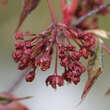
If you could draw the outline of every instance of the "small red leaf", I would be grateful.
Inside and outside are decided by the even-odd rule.
[[[109,96],[107,95],[110,95],[110,87],[105,94],[105,95]]]
[[[101,39],[97,39],[96,46],[96,50],[94,51],[93,52],[89,57],[88,62],[88,79],[85,85],[85,87],[83,93],[81,97],[81,102],[80,103],[84,100],[90,90],[94,83],[101,73],[103,73],[102,64],[102,45],[103,43]]]
[[[8,0],[3,0],[1,1],[3,6],[5,6],[8,2]]]
[[[18,100],[21,100],[25,98],[15,98],[12,94],[4,92],[5,93],[1,93],[0,96],[0,110],[29,110],[27,107],[18,102]],[[5,104],[5,102],[6,102],[6,103]]]
[[[24,21],[29,14],[37,7],[40,0],[24,0],[23,3],[23,7],[21,15],[19,21],[18,25],[15,32],[17,32]]]

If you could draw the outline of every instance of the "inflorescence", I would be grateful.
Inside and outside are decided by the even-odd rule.
[[[88,57],[91,53],[95,47],[95,45],[96,37],[89,33],[86,33],[76,28],[72,28],[64,24],[53,24],[45,31],[40,34],[32,34],[28,32],[25,33],[19,32],[16,33],[16,38],[17,42],[15,44],[16,51],[13,51],[13,57],[16,63],[17,61],[18,65],[18,69],[20,70],[29,69],[29,70],[26,76],[26,81],[29,82],[33,81],[33,80],[35,77],[35,72],[38,67],[43,71],[45,71],[49,69],[52,61],[52,56],[54,52],[56,53],[55,68],[53,75],[49,76],[48,77],[46,80],[46,85],[50,84],[53,88],[56,88],[57,84],[59,86],[63,86],[64,84],[64,80],[70,83],[78,84],[79,81],[80,83],[80,76],[86,71],[86,67],[84,66],[80,60],[81,58],[88,59]],[[57,71],[57,67],[58,59],[60,60],[60,64],[64,69],[64,73],[63,71],[62,75],[58,75]]]

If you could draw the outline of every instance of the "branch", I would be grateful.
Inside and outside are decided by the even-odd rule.
[[[11,93],[22,80],[27,73],[28,70],[23,71],[20,75],[19,75],[15,81],[13,81],[11,85],[6,91],[7,92]]]
[[[110,6],[110,2],[109,2],[105,4],[104,4],[97,8],[91,11],[85,15],[81,17],[70,25],[72,26],[76,26],[80,24],[89,17],[95,14],[96,14],[105,8],[108,8],[106,7]]]

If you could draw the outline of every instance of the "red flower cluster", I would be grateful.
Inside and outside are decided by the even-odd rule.
[[[86,59],[88,58],[88,55],[90,55],[92,50],[94,47],[95,41],[95,37],[92,37],[94,36],[88,33],[85,33],[79,30],[75,30],[74,28],[74,30],[77,34],[77,36],[76,36],[71,32],[70,34],[72,38],[78,45],[80,49],[79,50],[74,46],[70,44],[66,46],[65,45],[64,43],[59,46],[59,56],[61,60],[61,67],[62,65],[65,69],[65,72],[63,74],[64,79],[69,82],[74,82],[74,84],[76,84],[80,81],[80,77],[82,73],[84,73],[86,69],[82,63],[80,62],[80,58],[83,57]]]
[[[29,73],[26,76],[26,81],[30,82],[34,79],[35,75],[35,71],[37,67],[41,67],[39,68],[43,71],[45,71],[50,68],[51,63],[52,59],[52,55],[55,51],[54,50],[54,44],[56,47],[56,59],[55,70],[54,74],[48,77],[46,81],[46,85],[51,84],[52,88],[56,88],[56,85],[61,86],[65,85],[64,84],[64,80],[68,81],[69,82],[74,82],[74,84],[77,84],[80,80],[80,75],[86,71],[86,69],[82,63],[80,62],[80,58],[82,57],[86,59],[88,58],[88,55],[90,55],[92,50],[95,48],[95,38],[92,34],[86,33],[76,28],[73,29],[66,25],[62,24],[57,24],[55,25],[51,25],[47,30],[40,34],[39,35],[27,33],[19,33],[21,32],[16,33],[16,39],[21,41],[17,41],[15,44],[15,48],[17,49],[13,52],[13,57],[15,61],[19,63],[18,68],[20,70],[29,69]],[[64,67],[65,70],[60,77],[57,73],[57,62],[58,58],[60,59],[60,63],[62,67]],[[31,37],[31,38],[27,40],[26,36],[27,37]],[[74,45],[78,44],[77,45],[77,46]]]
[[[48,87],[48,83],[52,85],[51,86],[55,89],[56,89],[56,85],[61,86],[65,85],[64,84],[64,80],[62,76],[56,75],[53,75],[49,76],[46,80],[46,84]]]
[[[50,52],[51,48],[48,43],[48,47],[46,44],[47,43],[49,39],[47,38],[43,39],[44,35],[43,34],[39,36],[30,34],[29,32],[23,33],[19,32],[17,33],[16,34],[16,40],[20,40],[22,41],[18,41],[15,43],[15,47],[16,49],[17,50],[13,51],[13,57],[15,61],[19,63],[18,69],[21,70],[28,69],[26,68],[31,68],[29,72],[26,77],[26,81],[30,82],[34,79],[35,75],[35,71],[38,65],[40,66],[41,70],[45,71],[46,70],[50,67],[50,62],[51,58],[50,54],[51,54]],[[30,36],[34,36],[34,37],[28,40],[23,39]],[[48,31],[47,34],[49,33]],[[46,33],[45,34],[46,36]]]

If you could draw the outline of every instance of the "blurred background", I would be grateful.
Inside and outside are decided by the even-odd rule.
[[[57,88],[57,90],[53,90],[50,86],[46,87],[45,83],[45,79],[46,79],[48,75],[53,73],[53,68],[50,69],[46,72],[41,72],[38,68],[37,73],[35,80],[31,83],[26,83],[24,79],[14,92],[15,95],[19,97],[28,96],[34,96],[32,99],[23,101],[21,102],[23,103],[31,109],[29,110],[109,110],[110,106],[110,96],[108,96],[108,97],[104,95],[107,90],[110,86],[110,56],[104,52],[104,72],[98,79],[89,93],[86,99],[79,107],[75,107],[76,104],[80,101],[80,97],[83,91],[85,82],[87,78],[87,74],[82,75],[81,82],[76,86],[72,84],[64,84],[66,85],[60,88]],[[13,60],[11,55],[13,50],[14,50],[14,46],[13,46],[15,41],[14,38],[13,33],[17,25],[19,17],[21,10],[21,4],[22,4],[21,0],[9,0],[9,1],[8,5],[4,8],[3,9],[0,5],[0,92],[5,91],[17,77],[21,72],[17,70],[17,65]],[[34,33],[36,32],[38,33],[44,31],[51,22],[50,16],[49,15],[48,8],[46,2],[46,0],[41,0],[41,2],[37,9],[28,17],[24,23],[21,28],[22,31],[29,31]],[[106,29],[104,30],[110,31],[110,16],[99,16],[99,24],[101,29]],[[54,7],[59,21],[61,20],[60,4],[60,0],[53,0]],[[110,41],[106,41],[106,43],[110,48]],[[110,1],[110,0],[109,0],[105,0],[105,4],[108,1]],[[60,69],[59,67],[59,73],[61,73]]]

